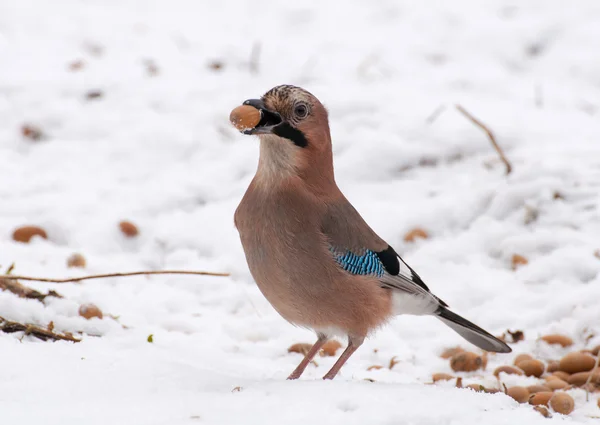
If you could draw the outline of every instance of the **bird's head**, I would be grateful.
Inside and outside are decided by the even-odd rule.
[[[299,87],[288,85],[281,85],[271,89],[259,99],[246,100],[243,104],[251,106],[259,110],[261,114],[260,120],[255,127],[243,130],[244,134],[258,135],[261,141],[261,162],[259,169],[265,167],[276,173],[278,169],[283,172],[292,171],[301,176],[310,177],[309,173],[333,178],[331,143],[327,112],[325,108],[317,98],[307,91]]]

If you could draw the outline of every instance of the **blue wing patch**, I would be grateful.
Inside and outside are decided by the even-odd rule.
[[[350,273],[358,275],[371,275],[379,277],[383,276],[385,271],[384,267],[377,254],[373,251],[369,250],[365,250],[360,256],[348,251],[342,254],[333,248],[331,250],[337,263]]]

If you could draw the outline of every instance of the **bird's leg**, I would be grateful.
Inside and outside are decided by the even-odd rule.
[[[364,340],[364,337],[349,337],[347,342],[349,342],[347,347],[333,366],[322,379],[326,380],[330,380],[334,378],[337,374],[341,368],[351,356],[362,344]]]
[[[328,337],[323,334],[318,334],[318,339],[315,343],[307,353],[303,359],[294,371],[289,375],[288,380],[294,380],[299,378],[320,349],[328,341]]]

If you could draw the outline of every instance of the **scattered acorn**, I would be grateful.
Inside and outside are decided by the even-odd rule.
[[[563,347],[568,347],[572,345],[573,345],[573,340],[567,336],[559,334],[549,334],[551,335],[546,335],[541,337],[540,339],[551,345],[555,344],[556,345],[560,345]]]
[[[122,233],[127,237],[131,238],[136,236],[140,233],[136,225],[129,221],[124,220],[119,223],[119,227]]]
[[[561,389],[563,389],[569,385],[568,383],[558,378],[555,379],[547,381],[545,385],[553,391]]]
[[[418,238],[426,239],[430,236],[429,235],[424,229],[420,228],[414,228],[407,233],[405,234],[404,239],[405,242],[413,242]]]
[[[520,266],[528,264],[528,259],[523,256],[518,254],[514,254],[511,260],[511,264],[512,270],[516,270]]]
[[[548,386],[539,384],[534,384],[536,385],[531,385],[527,387],[527,388],[530,393],[531,394],[535,394],[541,392],[551,392],[551,390]]]
[[[91,304],[84,304],[80,306],[79,311],[79,315],[89,320],[89,319],[96,318],[102,319],[103,318],[103,314],[101,310],[95,305],[90,303]]]
[[[531,376],[540,377],[544,373],[545,367],[542,361],[532,359],[534,360],[526,360],[519,363],[517,365],[525,374],[527,376]]]
[[[448,359],[459,353],[465,352],[464,348],[458,347],[451,347],[453,348],[448,348],[443,351],[440,355],[440,357],[444,359]]]
[[[568,381],[570,374],[566,373],[567,372],[559,371],[558,370],[554,372],[551,375],[557,377],[564,381]]]
[[[586,372],[580,372],[572,374],[568,377],[567,382],[572,385],[579,387],[585,385],[590,377],[591,371]],[[600,370],[593,373],[590,383],[597,385],[600,384]]]
[[[86,265],[86,260],[84,256],[78,253],[73,253],[67,260],[67,266],[70,268],[84,268]]]
[[[451,380],[455,378],[452,375],[444,373],[436,373],[432,375],[432,378],[433,382],[444,381]]]
[[[322,356],[335,356],[338,349],[342,347],[342,344],[338,341],[333,339],[326,342],[321,349],[320,354]]]
[[[512,374],[519,375],[523,375],[524,373],[522,370],[516,367],[508,365],[504,365],[496,368],[493,373],[496,378],[499,378],[500,373]]]
[[[312,344],[306,343],[296,343],[287,348],[288,353],[297,353],[301,354],[306,355],[312,347]]]
[[[531,355],[524,353],[523,353],[516,356],[514,362],[512,363],[516,366],[519,363],[526,360],[533,360],[533,358]]]
[[[450,365],[452,369],[456,372],[462,371],[469,372],[477,370],[482,368],[484,362],[482,356],[475,353],[469,352],[464,352],[454,355],[450,360]]]
[[[526,403],[529,401],[530,393],[527,388],[520,386],[515,386],[508,388],[506,394],[512,398],[519,403]]]
[[[575,373],[589,371],[594,368],[595,364],[595,359],[591,355],[577,352],[573,352],[568,354],[561,359],[559,363],[559,370],[572,374]]]
[[[548,406],[548,403],[550,399],[554,394],[554,393],[550,391],[546,391],[544,392],[538,392],[531,395],[529,399],[529,403],[532,405],[543,405]]]
[[[567,415],[573,411],[575,406],[573,398],[570,395],[563,392],[557,392],[550,398],[549,403],[551,408],[555,411],[562,414]]]
[[[558,371],[559,367],[559,362],[555,360],[549,360],[547,361],[546,372],[551,373]]]
[[[234,126],[234,127],[240,131],[242,131],[255,128],[259,123],[262,117],[262,114],[260,110],[252,106],[248,105],[242,105],[233,109],[230,114],[230,121]]]
[[[12,235],[13,240],[18,242],[25,243],[29,243],[34,236],[38,236],[44,239],[47,239],[47,234],[45,230],[37,226],[29,225],[27,226],[23,226],[15,229]]]
[[[596,356],[600,355],[600,345],[599,345],[595,347],[591,350],[593,355]]]

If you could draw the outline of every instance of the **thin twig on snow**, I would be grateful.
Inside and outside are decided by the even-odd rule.
[[[463,108],[461,105],[457,104],[456,107],[459,112],[460,112],[473,123],[480,128],[486,133],[495,149],[506,167],[506,175],[510,174],[512,170],[512,166],[504,154],[502,150],[496,141],[495,137],[490,129],[480,121]]]
[[[0,275],[0,279],[13,280],[36,281],[40,282],[59,283],[79,282],[86,280],[115,277],[124,277],[140,275],[159,275],[168,274],[191,275],[216,276],[217,277],[226,277],[230,275],[229,273],[221,273],[201,271],[191,271],[169,270],[163,270],[161,271],[143,271],[119,273],[115,273],[92,275],[70,278],[58,279],[11,275]]]

